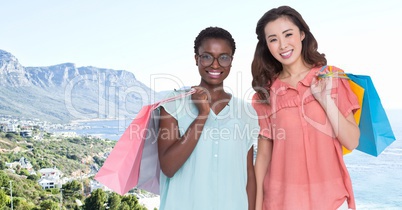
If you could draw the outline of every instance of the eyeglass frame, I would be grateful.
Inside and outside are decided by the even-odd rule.
[[[221,54],[217,57],[214,57],[212,54],[208,53],[204,53],[200,54],[196,54],[197,58],[202,59],[199,57],[203,55],[207,54],[205,55],[210,55],[213,59],[211,63],[212,64],[206,65],[205,66],[201,60],[200,59],[200,63],[204,66],[208,67],[212,65],[215,61],[216,60],[217,60],[219,65],[222,67],[227,68],[225,67],[230,67],[233,61],[233,56],[226,53]],[[230,63],[226,66],[222,66],[219,60],[220,57],[224,55],[229,56],[230,58]]]

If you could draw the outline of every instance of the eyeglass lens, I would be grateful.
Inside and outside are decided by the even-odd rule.
[[[211,55],[207,53],[204,53],[199,56],[201,63],[204,66],[208,66],[212,65],[215,59],[217,59],[220,66],[225,67],[226,67],[230,66],[232,59],[232,57],[231,56],[227,54],[223,54],[216,58]]]

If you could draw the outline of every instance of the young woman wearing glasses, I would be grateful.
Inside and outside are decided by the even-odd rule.
[[[208,27],[200,32],[194,43],[195,60],[201,79],[200,84],[192,87],[197,91],[192,95],[166,104],[161,108],[160,130],[158,140],[159,157],[162,173],[160,187],[161,203],[160,210],[187,210],[226,209],[237,210],[254,209],[255,197],[255,180],[253,164],[253,145],[257,140],[259,128],[255,110],[248,104],[226,92],[223,87],[223,82],[229,74],[235,50],[235,42],[230,33],[220,27]]]

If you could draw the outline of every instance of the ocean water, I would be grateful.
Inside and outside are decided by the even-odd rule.
[[[356,150],[350,154],[343,156],[352,180],[352,183],[356,201],[357,209],[366,209],[370,210],[383,209],[391,210],[402,209],[402,110],[387,110],[387,115],[391,124],[396,140],[377,157],[366,154]]]
[[[350,174],[356,201],[357,209],[368,210],[386,209],[387,210],[402,209],[402,110],[387,110],[387,114],[395,135],[396,140],[377,157],[366,154],[356,150],[349,154],[344,156],[345,162]],[[90,129],[78,130],[74,130],[79,134],[87,134],[111,139],[112,140],[118,140],[131,121],[127,121],[108,120],[102,121],[82,122],[81,125],[90,126]]]
[[[77,127],[80,127],[84,129],[64,130],[52,130],[55,131],[71,131],[75,132],[79,135],[89,135],[98,137],[117,141],[131,122],[131,120],[97,120],[93,121],[87,121],[79,122]]]

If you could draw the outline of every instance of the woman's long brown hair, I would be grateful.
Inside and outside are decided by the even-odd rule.
[[[282,64],[277,60],[273,56],[268,49],[264,29],[267,24],[281,17],[287,18],[294,23],[305,36],[302,42],[302,50],[301,54],[304,62],[314,66],[319,66],[326,65],[327,61],[324,54],[317,52],[318,44],[312,33],[310,31],[309,27],[299,13],[294,9],[288,6],[280,6],[282,7],[275,8],[268,11],[260,18],[257,24],[256,31],[258,42],[255,51],[253,60],[251,65],[253,78],[252,82],[252,86],[259,96],[260,101],[267,103],[269,103],[269,91],[275,78],[283,69]]]

